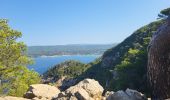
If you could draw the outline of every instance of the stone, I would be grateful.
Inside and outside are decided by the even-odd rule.
[[[89,100],[90,98],[89,94],[83,89],[79,89],[81,90],[78,90],[75,94],[76,97],[80,100]]]
[[[146,100],[146,97],[141,93],[135,90],[129,89],[128,89],[124,92],[126,92],[128,96],[130,96],[131,99],[136,100]]]
[[[44,84],[34,84],[36,85],[31,85],[28,92],[25,93],[24,97],[30,99],[37,98],[41,99],[42,98],[50,99],[55,96],[59,94],[60,92],[60,90],[54,86],[52,86]]]
[[[18,97],[6,96],[5,96],[6,97],[0,97],[0,100],[31,100],[29,99]]]
[[[76,86],[79,87],[84,88],[82,89],[86,90],[87,93],[92,97],[97,96],[101,96],[104,90],[102,86],[98,83],[99,82],[94,80],[94,79],[86,79],[82,81],[77,84]]]
[[[96,81],[93,79],[86,79],[80,82],[76,85],[71,87],[66,90],[65,91],[64,93],[60,93],[57,98],[54,99],[57,100],[63,100],[60,98],[69,98],[66,100],[69,100],[74,97],[74,99],[76,98],[78,100],[101,100],[102,98],[102,94],[104,90],[102,86]]]
[[[111,95],[107,97],[107,100],[147,100],[147,98],[141,93],[135,90],[127,89],[126,91],[122,91],[122,90],[116,92],[112,94],[109,94]]]
[[[80,100],[82,99],[78,99],[74,96],[72,96],[68,99],[71,100]]]

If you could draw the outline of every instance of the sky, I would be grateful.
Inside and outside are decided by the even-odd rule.
[[[23,34],[22,38],[17,41],[24,41],[28,46],[45,45],[54,45],[75,44],[107,44],[118,43],[122,41],[129,36],[136,30],[142,26],[156,20],[158,14],[160,10],[170,7],[170,0],[1,0],[0,5],[0,18],[5,18],[9,20],[9,25],[14,29],[22,32]]]

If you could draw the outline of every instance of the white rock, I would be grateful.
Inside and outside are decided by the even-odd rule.
[[[0,100],[29,100],[31,99],[22,98],[18,97],[6,96],[4,97],[0,97]]]
[[[44,84],[34,84],[36,85],[31,85],[28,92],[23,96],[26,98],[31,99],[35,98],[35,97],[40,99],[43,98],[50,99],[55,96],[59,94],[60,92],[60,90],[54,86],[52,86]]]
[[[104,90],[102,86],[98,83],[99,82],[94,80],[94,79],[86,79],[82,81],[77,84],[76,86],[79,87],[83,88],[85,90],[90,94],[88,95],[94,96],[98,95],[102,95],[102,94]]]

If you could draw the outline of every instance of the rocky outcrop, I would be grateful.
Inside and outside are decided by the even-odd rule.
[[[147,100],[147,98],[141,93],[135,90],[128,89],[125,91],[121,91],[123,90],[110,94],[107,98],[107,100]]]
[[[166,18],[166,23],[161,26],[154,34],[148,47],[148,71],[148,80],[149,80],[152,92],[152,98],[155,99],[163,100],[170,97],[170,88],[169,90],[170,84],[170,44],[170,15],[167,20]]]
[[[57,88],[56,87],[44,84],[34,84],[36,85],[31,85],[28,91],[28,92],[25,93],[24,97],[29,99],[33,99],[34,97],[34,100],[43,99],[47,99],[45,100],[50,99],[55,96],[59,94],[60,92],[61,91]]]
[[[100,100],[102,98],[102,94],[104,90],[102,86],[96,81],[93,79],[86,79],[80,82],[76,85],[69,88],[64,92],[60,93],[56,99],[54,100],[59,100],[63,98],[65,98],[62,100],[68,100],[72,97],[76,98],[78,100],[98,100],[96,99]]]

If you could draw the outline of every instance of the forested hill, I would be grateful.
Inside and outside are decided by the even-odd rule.
[[[159,20],[142,27],[134,32],[133,34],[128,37],[121,43],[116,46],[111,48],[104,52],[102,58],[98,59],[95,61],[85,66],[81,66],[80,70],[81,69],[86,69],[81,71],[81,75],[72,78],[76,78],[81,81],[82,79],[87,78],[91,78],[96,80],[99,81],[102,86],[107,90],[117,91],[118,90],[124,90],[128,88],[134,89],[142,92],[146,94],[150,93],[148,88],[147,85],[147,79],[146,75],[147,71],[146,72],[147,66],[147,48],[149,44],[152,34],[156,32],[159,27],[164,23],[164,20]],[[57,74],[50,74],[50,77],[56,77],[56,75]],[[49,70],[47,74],[48,77],[48,75],[51,71]],[[55,73],[55,70],[53,70],[53,73]],[[69,76],[71,72],[69,72],[68,75]],[[61,75],[57,75],[58,76],[62,76],[62,73]],[[71,67],[70,70],[73,66],[69,66]]]
[[[142,27],[134,32],[132,35],[127,38],[121,43],[117,45],[117,46],[110,49],[105,52],[104,53],[101,59],[96,62],[93,62],[90,68],[86,71],[84,75],[81,76],[86,77],[88,77],[93,78],[99,81],[105,88],[106,89],[115,91],[130,88],[140,91],[147,94],[149,93],[149,90],[147,86],[147,70],[146,72],[147,66],[147,48],[149,44],[152,34],[156,32],[157,30],[164,22],[163,20],[159,20]]]
[[[88,55],[93,54],[91,55],[95,54],[98,55],[102,55],[104,52],[105,51],[110,48],[115,46],[116,44],[116,43],[114,44],[97,44],[87,45],[89,44],[85,45],[86,44],[82,45],[84,44],[80,45],[82,44],[68,45],[64,45],[48,46],[29,46],[28,49],[28,55],[33,57],[42,56],[46,56],[61,55]]]

